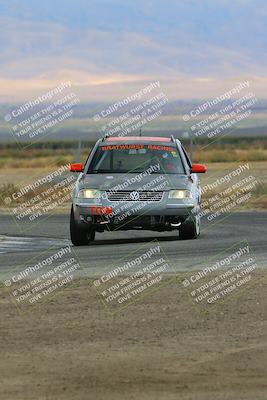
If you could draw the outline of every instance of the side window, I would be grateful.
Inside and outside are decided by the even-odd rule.
[[[188,165],[191,170],[192,167],[192,163],[187,154],[183,146],[181,146],[182,148],[182,150]]]

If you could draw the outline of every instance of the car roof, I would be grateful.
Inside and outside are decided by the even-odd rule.
[[[160,143],[160,144],[165,143],[169,145],[176,145],[175,140],[178,140],[171,137],[161,137],[141,136],[128,136],[124,137],[111,137],[103,138],[101,142],[101,144],[108,143],[122,143],[126,144],[129,142],[134,142],[138,143],[142,142],[153,143],[155,144]]]

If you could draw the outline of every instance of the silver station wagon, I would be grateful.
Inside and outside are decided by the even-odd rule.
[[[201,164],[192,164],[181,142],[173,137],[147,137],[130,136],[126,137],[109,137],[98,140],[84,164],[79,163],[71,164],[70,171],[80,173],[74,189],[70,218],[70,232],[72,243],[76,246],[86,245],[94,241],[96,232],[127,230],[176,231],[180,239],[196,239],[200,233],[200,213],[201,191],[199,179],[197,174],[206,172],[206,166]]]

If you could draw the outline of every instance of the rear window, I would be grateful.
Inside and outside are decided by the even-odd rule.
[[[94,157],[88,169],[88,173],[140,173],[146,171],[151,166],[156,164],[160,165],[156,173],[163,174],[161,173],[174,174],[183,174],[185,173],[182,161],[179,153],[176,147],[165,145],[155,145],[151,144],[147,145],[141,144],[126,144],[124,145],[105,145],[98,148]]]

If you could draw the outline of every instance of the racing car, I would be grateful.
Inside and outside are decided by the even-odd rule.
[[[125,137],[105,137],[97,141],[85,163],[70,164],[70,171],[79,175],[75,185],[70,215],[70,235],[73,245],[77,246],[88,245],[94,241],[96,232],[124,230],[176,231],[179,239],[196,239],[200,233],[200,215],[201,193],[200,182],[197,173],[206,173],[206,166],[202,164],[192,164],[188,155],[179,139],[172,137],[160,137],[129,136]]]

